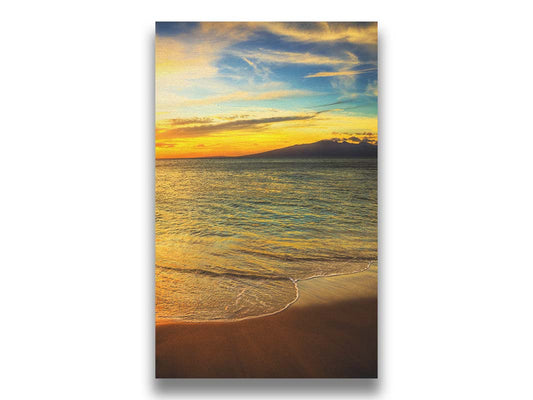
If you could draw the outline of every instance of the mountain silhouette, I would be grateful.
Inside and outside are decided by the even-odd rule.
[[[260,153],[243,156],[238,158],[338,158],[377,158],[377,145],[371,144],[365,141],[357,144],[346,142],[341,142],[333,140],[322,140],[317,142],[306,144],[295,145],[283,148]]]

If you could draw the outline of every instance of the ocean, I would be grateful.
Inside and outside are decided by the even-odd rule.
[[[298,281],[317,277],[361,272],[377,261],[377,159],[269,159],[224,158],[220,159],[177,159],[156,161],[156,320],[170,319],[194,321],[243,319],[276,313],[290,306],[298,297]]]

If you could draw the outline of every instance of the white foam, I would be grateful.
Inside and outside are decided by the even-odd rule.
[[[299,293],[298,282],[312,279],[356,274],[368,270],[372,265],[377,263],[377,260],[373,260],[367,263],[366,268],[350,272],[335,273],[329,274],[326,273],[314,275],[306,278],[296,279],[290,277],[286,278],[293,283],[295,290],[295,297],[292,301],[288,303],[282,308],[274,312],[239,318],[235,318],[215,319],[211,320],[205,319],[200,320],[173,318],[164,318],[166,321],[171,320],[190,323],[221,322],[234,322],[270,316],[280,313],[286,310],[299,299]],[[246,289],[243,289],[237,296],[236,303],[244,293]]]

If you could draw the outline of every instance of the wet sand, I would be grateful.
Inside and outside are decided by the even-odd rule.
[[[377,378],[377,266],[366,271],[357,274],[307,280],[298,282],[299,298],[291,307],[275,315],[231,322],[164,322],[156,324],[156,377],[162,378]]]

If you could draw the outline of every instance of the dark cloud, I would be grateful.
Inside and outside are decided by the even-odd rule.
[[[362,137],[375,136],[375,134],[371,132],[340,132],[334,131],[330,134],[337,136],[353,136]]]
[[[354,136],[348,138],[345,140],[353,142],[358,143],[362,141],[361,138]]]
[[[315,116],[316,115],[327,112],[332,111],[337,109],[326,109],[328,110],[323,110],[315,112]]]
[[[345,142],[360,144],[374,144],[378,143],[374,140],[371,140],[367,137],[360,138],[360,137],[355,136],[351,136],[351,137],[343,139],[342,138],[342,142],[347,143]],[[335,139],[336,138],[332,139],[335,140]]]
[[[236,130],[257,129],[269,124],[280,122],[304,120],[310,119],[316,116],[318,113],[310,115],[300,116],[273,117],[267,118],[238,120],[215,124],[208,124],[186,127],[180,127],[164,131],[159,133],[159,138],[186,138],[204,136],[223,131],[231,130],[232,131]]]
[[[346,100],[341,100],[331,103],[314,106],[314,107],[321,108],[319,107],[324,107],[341,104],[348,103],[350,103],[356,101],[355,99],[348,99]]]
[[[210,118],[204,117],[206,118],[190,118],[186,119],[178,118],[166,120],[166,122],[173,126],[179,126],[183,125],[209,123],[213,122],[214,121]]]
[[[338,138],[332,138],[331,141],[338,143],[347,143],[347,139],[348,140],[350,139]]]
[[[249,115],[247,114],[243,114],[237,115],[239,114],[232,114],[234,115],[230,115],[223,117],[219,117],[219,119],[228,120],[243,119],[249,117]]]
[[[362,103],[364,104],[359,104],[352,107],[345,107],[330,109],[324,110],[317,112],[319,113],[336,110],[341,111],[351,110],[356,109],[362,108],[366,106],[371,103]],[[351,103],[357,100],[353,99],[349,99],[347,100],[341,100],[336,102],[320,105],[315,106],[315,108],[317,108],[331,106],[342,104]]]
[[[362,144],[377,144],[377,140],[374,133],[368,132],[353,133],[345,132],[332,132],[331,134],[337,136],[330,140],[340,143],[341,142],[346,142]]]

